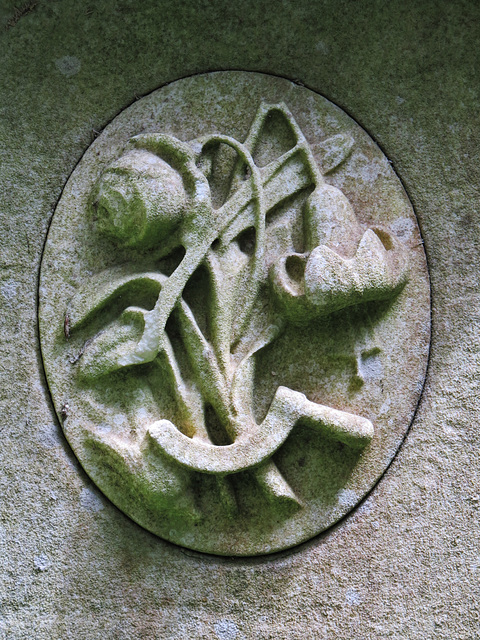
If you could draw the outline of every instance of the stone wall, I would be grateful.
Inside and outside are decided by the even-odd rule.
[[[473,2],[382,2],[378,1],[260,2],[102,0],[98,2],[3,0],[1,5],[0,124],[1,307],[1,467],[0,535],[3,579],[0,588],[0,637],[5,639],[188,638],[229,640],[247,638],[350,638],[474,639],[479,633],[479,412],[477,405],[480,354],[478,277],[479,91],[479,5]],[[315,90],[345,110],[374,138],[397,172],[414,207],[422,233],[430,272],[432,299],[432,338],[429,368],[421,402],[406,439],[381,481],[352,513],[331,529],[301,546],[274,555],[239,559],[200,554],[168,543],[143,530],[104,498],[81,468],[62,433],[44,378],[37,325],[38,280],[41,256],[52,215],[68,177],[99,132],[125,107],[162,85],[187,76],[214,70],[256,71],[284,77]]]

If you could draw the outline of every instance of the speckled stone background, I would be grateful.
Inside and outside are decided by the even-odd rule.
[[[100,2],[0,0],[0,217],[1,377],[0,638],[10,639],[258,639],[474,639],[480,637],[480,481],[480,412],[476,404],[480,374],[480,313],[478,260],[480,233],[479,2],[354,0],[286,1],[104,0]],[[430,367],[421,404],[405,443],[381,482],[355,512],[327,534],[285,554],[249,560],[220,559],[182,550],[143,531],[102,497],[84,475],[63,437],[48,397],[39,354],[36,313],[38,268],[49,220],[66,180],[97,132],[131,102],[165,83],[193,73],[224,69],[245,69],[281,75],[319,91],[354,117],[381,146],[403,181],[419,217],[430,266],[433,302],[433,331]]]

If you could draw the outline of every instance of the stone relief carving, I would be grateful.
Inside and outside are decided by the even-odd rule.
[[[377,437],[375,421],[367,414],[317,401],[317,394],[298,386],[299,372],[321,356],[316,344],[341,326],[339,344],[351,354],[335,354],[334,360],[346,359],[353,368],[347,391],[353,396],[382,365],[383,348],[371,337],[374,324],[389,318],[412,276],[411,251],[386,225],[361,223],[345,193],[326,178],[348,162],[356,144],[351,134],[339,132],[323,140],[320,164],[286,102],[271,103],[261,98],[242,142],[228,131],[205,133],[185,141],[171,134],[151,130],[131,136],[82,188],[83,204],[77,217],[88,230],[91,254],[101,246],[118,258],[76,284],[61,314],[57,307],[54,314],[64,330],[42,340],[47,373],[67,437],[88,472],[118,506],[147,528],[175,542],[207,551],[232,555],[273,551],[306,539],[340,517],[337,512],[323,523],[311,494],[318,482],[315,465],[323,466],[330,452],[340,467],[322,479],[345,499],[345,484],[371,441]],[[280,343],[282,375],[264,365]],[[68,386],[55,382],[58,353],[65,363]],[[308,467],[305,473],[292,471],[292,453],[297,449],[296,468]],[[290,370],[295,369],[297,382],[289,386]],[[41,312],[45,327],[52,312]],[[314,455],[307,453],[312,438]]]

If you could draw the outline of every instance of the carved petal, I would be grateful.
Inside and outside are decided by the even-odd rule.
[[[318,308],[318,314],[326,314],[358,303],[389,298],[404,285],[407,279],[407,268],[405,256],[398,251],[387,251],[378,236],[371,230],[367,230],[360,242],[356,255],[351,259],[344,259],[326,246],[317,247],[312,252],[305,268],[305,288],[307,299]]]

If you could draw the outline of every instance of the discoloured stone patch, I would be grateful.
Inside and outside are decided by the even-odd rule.
[[[60,73],[67,77],[71,77],[75,75],[80,71],[81,67],[81,62],[77,57],[73,56],[65,56],[55,60],[55,64],[56,68],[60,71]]]

